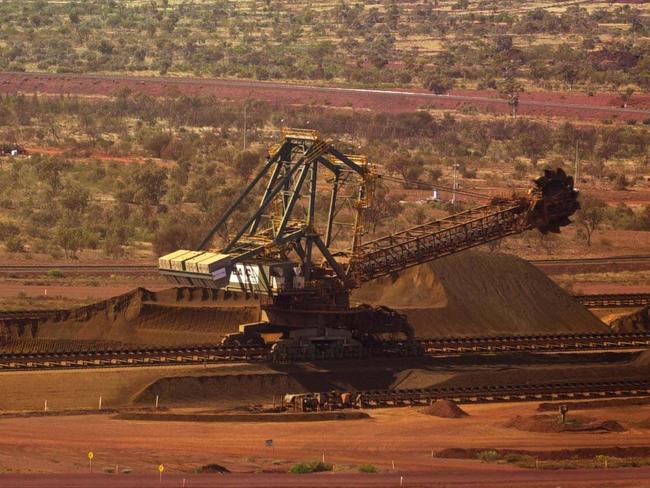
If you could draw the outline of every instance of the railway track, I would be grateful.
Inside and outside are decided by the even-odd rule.
[[[588,308],[609,308],[632,307],[641,307],[650,305],[650,293],[639,293],[637,294],[604,294],[578,295],[574,296],[575,299]]]
[[[126,264],[124,265],[0,265],[0,273],[5,274],[41,274],[51,272],[60,272],[64,274],[68,273],[83,274],[130,273],[158,273],[158,267],[151,265],[132,265]]]
[[[650,347],[650,333],[622,333],[620,334],[571,334],[553,335],[482,337],[472,337],[429,339],[420,339],[419,341],[427,355],[432,355],[454,353],[490,353],[580,351],[614,349],[632,349]]]
[[[644,256],[618,256],[612,257],[590,258],[553,259],[543,260],[529,260],[529,262],[535,265],[540,266],[575,265],[604,265],[630,263],[650,263],[650,256]]]
[[[128,349],[78,352],[0,354],[0,371],[7,370],[35,369],[86,368],[131,366],[138,366],[196,364],[239,361],[264,361],[269,359],[270,348],[266,347],[235,347],[213,346],[187,346],[189,347]]]
[[[198,346],[143,348],[131,348],[91,351],[0,354],[0,371],[30,370],[39,369],[121,367],[189,365],[239,361],[274,361],[270,347],[264,346],[247,346],[233,347],[217,345],[198,345]],[[650,333],[630,333],[626,334],[586,334],[530,336],[478,337],[433,339],[419,339],[426,356],[444,356],[464,354],[495,354],[515,352],[565,352],[611,350],[642,349],[650,347]],[[381,348],[371,351],[369,356],[401,356],[403,350],[396,344],[387,344]],[[324,356],[313,359],[332,359]]]
[[[561,382],[530,384],[465,387],[440,387],[425,389],[377,390],[318,393],[321,405],[327,405],[333,408],[379,408],[413,406],[424,406],[441,399],[450,400],[460,404],[532,401],[553,401],[601,398],[650,396],[650,379],[626,380],[583,382]]]
[[[71,310],[65,309],[58,309],[56,310],[32,310],[8,311],[0,312],[0,322],[8,322],[26,320],[45,320],[51,318],[64,316],[72,312]]]
[[[59,271],[63,273],[95,273],[99,274],[110,273],[159,273],[159,268],[155,265],[139,264],[115,264],[107,265],[77,264],[43,265],[23,264],[21,265],[0,265],[0,273],[5,274],[13,273],[28,274],[40,274],[55,271]],[[616,257],[592,258],[564,259],[534,260],[529,260],[530,263],[539,267],[560,266],[578,266],[601,265],[634,264],[650,264],[650,256],[618,256]]]

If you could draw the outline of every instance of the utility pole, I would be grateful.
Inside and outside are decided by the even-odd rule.
[[[455,202],[456,192],[458,183],[457,182],[457,172],[459,165],[458,163],[454,163],[453,166],[453,173],[452,194],[452,198],[451,203],[454,204]]]
[[[243,151],[247,150],[246,149],[247,123],[247,102],[245,102],[244,109],[244,118],[243,139]]]
[[[578,141],[576,138],[575,145],[575,149],[574,170],[574,184],[577,185],[578,183],[578,177],[579,173],[578,172],[579,168],[578,149]]]

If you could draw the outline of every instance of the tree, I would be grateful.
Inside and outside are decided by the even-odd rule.
[[[604,219],[607,206],[605,202],[596,197],[590,196],[586,196],[580,201],[581,208],[576,214],[576,222],[584,232],[587,246],[591,246],[593,233],[599,229]]]
[[[565,62],[559,66],[558,71],[564,81],[570,90],[578,78],[578,71],[575,66],[575,63],[571,62]]]
[[[437,183],[442,176],[443,174],[441,169],[436,167],[427,166],[425,169],[425,174],[427,182],[433,184]]]
[[[10,222],[6,222],[0,221],[0,241],[8,239],[16,236],[19,234],[20,230],[18,226]]]
[[[135,202],[148,205],[158,205],[167,191],[167,171],[163,168],[156,167],[152,162],[138,167],[135,171],[133,177],[133,182],[134,190],[133,197]]]
[[[532,167],[536,167],[539,159],[545,156],[551,145],[552,139],[552,134],[548,127],[544,125],[526,121],[519,119],[517,123],[517,135],[516,140],[523,154],[530,159]]]
[[[436,94],[444,94],[448,92],[452,89],[454,85],[454,81],[452,78],[444,76],[444,75],[436,71],[435,72],[431,72],[424,78],[423,83],[423,87],[430,91]]]
[[[235,167],[239,175],[246,180],[251,176],[253,172],[259,164],[260,158],[258,154],[252,151],[245,150],[239,153],[236,159],[235,163]]]
[[[627,87],[620,95],[622,102],[624,108],[626,108],[631,99],[633,94],[634,94],[634,89],[630,87]]]
[[[114,48],[113,44],[109,41],[105,39],[102,39],[99,43],[97,47],[97,50],[101,53],[105,55],[111,55],[113,52]]]
[[[623,174],[618,173],[614,178],[613,183],[614,190],[619,191],[623,191],[627,189],[629,185],[629,182],[624,174]]]
[[[512,116],[516,118],[518,110],[520,93],[523,92],[523,87],[517,79],[518,69],[514,64],[509,64],[504,70],[504,79],[499,88],[499,92],[507,99],[511,109]]]
[[[405,180],[404,184],[405,188],[411,187],[410,186],[409,182],[417,181],[424,171],[423,161],[419,158],[405,157],[398,157],[390,161],[386,166],[387,170],[392,173],[398,173]]]
[[[400,214],[403,209],[399,202],[399,197],[388,194],[388,189],[382,185],[377,185],[372,199],[372,203],[368,209],[364,211],[364,218],[370,227],[373,234],[375,234],[378,226],[383,222],[392,220]]]
[[[76,184],[72,184],[65,187],[61,195],[61,203],[65,209],[71,212],[79,214],[83,213],[88,207],[90,195],[88,190],[80,185]]]
[[[500,35],[496,38],[495,45],[495,49],[499,52],[507,52],[511,50],[513,46],[513,40],[512,36],[508,35]]]
[[[391,1],[386,11],[386,18],[387,24],[391,30],[397,30],[400,14],[399,8],[395,1],[396,0],[391,0]]]
[[[6,250],[13,253],[22,252],[24,251],[24,241],[20,237],[16,235],[8,238],[5,243]]]
[[[55,230],[55,241],[64,251],[66,257],[73,258],[77,258],[76,253],[81,249],[82,249],[84,237],[82,229],[66,219],[66,221],[60,223]]]
[[[57,158],[47,158],[42,160],[39,165],[39,172],[41,176],[48,184],[54,194],[58,193],[62,186],[61,176],[63,171],[69,167],[69,163]]]
[[[162,255],[178,249],[194,249],[202,237],[204,230],[196,218],[191,214],[182,214],[171,220],[162,222],[159,229],[154,235],[153,244],[154,250],[158,255]]]
[[[163,151],[172,141],[173,137],[170,132],[157,131],[150,134],[145,137],[143,143],[143,147],[148,150],[152,152],[156,157],[160,158]]]

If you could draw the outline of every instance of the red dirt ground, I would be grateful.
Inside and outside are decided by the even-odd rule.
[[[84,151],[80,153],[75,153],[74,149],[66,149],[54,147],[32,146],[27,145],[25,148],[29,154],[41,154],[53,156],[58,156],[63,155],[69,158],[79,158],[90,159],[108,162],[114,162],[126,164],[139,163],[149,160],[153,161],[158,165],[167,167],[171,167],[175,165],[174,161],[165,160],[157,158],[140,156],[114,156],[107,153],[99,152],[92,152]]]
[[[650,285],[630,285],[612,284],[596,282],[592,283],[581,283],[575,286],[578,289],[580,294],[623,294],[646,293],[650,293]]]
[[[443,486],[547,486],[551,487],[650,486],[650,468],[598,470],[526,470],[507,465],[481,463],[474,459],[432,459],[431,450],[454,448],[547,450],[588,448],[602,448],[604,453],[612,446],[646,447],[650,442],[647,429],[637,427],[648,415],[647,406],[619,407],[590,412],[594,417],[615,419],[635,428],[623,433],[530,433],[504,427],[503,423],[517,415],[533,415],[538,403],[464,406],[470,415],[461,419],[445,419],[424,415],[408,408],[373,410],[371,419],[348,421],[265,423],[200,423],[127,421],[113,420],[107,415],[12,418],[0,418],[0,487],[158,486],[157,466],[162,462],[166,467],[163,486],[180,487],[184,478],[187,487],[208,486],[395,486],[399,486],[399,476],[404,476],[404,487]],[[305,476],[287,475],[287,471],[294,462],[321,459],[322,455],[344,472]],[[195,477],[193,468],[216,462],[237,474]],[[128,466],[133,472],[128,475],[88,475],[87,451],[94,451],[93,468],[100,473],[118,464],[120,471]],[[365,463],[374,464],[380,472],[376,475],[358,475],[355,466]],[[17,476],[12,473],[52,473],[56,475]],[[275,439],[274,451],[264,445],[264,439]]]
[[[34,73],[0,73],[0,93],[36,92],[57,94],[102,95],[112,94],[121,89],[126,88],[156,96],[162,96],[178,93],[189,95],[214,95],[221,99],[232,100],[258,99],[281,104],[309,104],[372,110],[386,112],[399,112],[412,111],[428,106],[433,108],[453,110],[470,106],[480,110],[507,114],[511,107],[493,91],[456,91],[446,95],[435,95],[422,89],[406,90],[372,90],[296,85],[281,83],[209,79],[158,77],[130,77],[118,76]],[[578,93],[540,92],[522,94],[520,101],[520,113],[525,115],[552,116],[586,119],[627,119],[642,120],[650,117],[650,95],[643,94],[635,95],[627,109],[621,108],[620,97],[615,94],[598,94],[592,97]]]
[[[73,285],[69,286],[57,285],[24,285],[17,283],[12,283],[0,282],[0,298],[15,297],[20,293],[33,297],[45,296],[54,297],[59,296],[69,298],[89,298],[104,299],[124,294],[132,290],[137,285],[131,284],[123,284],[111,286],[107,285],[95,286]],[[151,291],[158,291],[164,289],[169,288],[169,285],[152,286]],[[47,289],[47,295],[44,293]]]

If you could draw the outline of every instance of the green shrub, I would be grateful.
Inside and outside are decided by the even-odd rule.
[[[297,463],[291,467],[290,472],[294,474],[305,474],[313,472],[310,468],[309,464],[303,463]]]
[[[22,239],[17,236],[12,236],[6,240],[5,246],[8,252],[24,252],[24,243]]]
[[[9,239],[16,236],[19,232],[19,228],[15,224],[7,222],[0,222],[0,240],[4,240]]]
[[[293,466],[290,470],[291,473],[296,474],[303,474],[319,472],[332,471],[333,467],[331,464],[324,463],[319,461],[314,461],[310,463],[298,463]]]
[[[377,468],[373,465],[369,464],[363,464],[365,465],[361,465],[358,467],[358,471],[362,473],[375,473],[377,472]]]
[[[477,454],[477,458],[483,462],[487,462],[487,463],[496,461],[501,458],[500,457],[499,453],[497,451],[493,450],[484,450],[486,451],[482,451]]]
[[[64,276],[63,272],[61,270],[54,268],[49,270],[48,270],[46,274],[48,278],[63,278]]]

